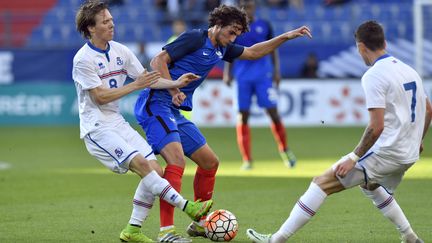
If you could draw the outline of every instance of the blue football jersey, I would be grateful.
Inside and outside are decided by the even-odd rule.
[[[190,72],[201,76],[201,78],[180,89],[187,97],[186,99],[180,107],[180,109],[187,110],[192,110],[192,97],[195,90],[204,80],[212,68],[221,60],[232,62],[234,59],[242,54],[244,47],[235,44],[231,44],[226,47],[217,46],[213,46],[208,36],[208,30],[192,30],[183,33],[174,41],[164,46],[163,49],[167,51],[172,61],[169,66],[169,71],[172,78],[174,81],[184,74]],[[143,91],[140,95],[149,97],[151,93],[151,98],[162,99],[171,104],[171,96],[167,90],[153,90],[150,92],[148,89]]]
[[[270,78],[272,77],[273,66],[271,58],[271,55],[267,55],[257,60],[237,60],[234,65],[233,73],[238,82],[244,80],[249,81],[254,80],[265,77]],[[259,19],[250,24],[250,31],[243,34],[236,38],[235,44],[244,46],[249,47],[257,43],[269,40],[269,39],[273,38],[273,31],[271,25],[267,21]]]

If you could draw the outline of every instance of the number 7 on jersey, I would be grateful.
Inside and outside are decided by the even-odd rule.
[[[413,82],[405,83],[404,85],[404,89],[407,91],[412,90],[411,110],[411,122],[414,122],[415,120],[415,115],[416,97],[416,91],[417,89],[415,81],[411,81]]]

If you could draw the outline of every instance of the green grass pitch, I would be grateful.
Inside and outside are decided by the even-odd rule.
[[[88,154],[83,143],[79,138],[78,126],[70,127],[0,127],[0,183],[0,242],[119,242],[118,235],[127,222],[131,213],[132,199],[139,178],[131,173],[125,175],[115,175],[106,169],[95,159]],[[341,156],[353,150],[362,134],[364,128],[343,128],[322,127],[318,128],[287,128],[289,143],[299,160],[296,169],[287,169],[279,159],[275,142],[268,128],[252,128],[253,154],[256,167],[251,171],[239,171],[241,159],[237,148],[234,128],[202,129],[210,145],[220,157],[221,163],[217,178],[214,196],[215,203],[213,209],[228,209],[237,216],[239,223],[239,233],[233,242],[248,242],[244,231],[251,226],[261,232],[274,232],[284,222],[296,201],[307,188],[312,177],[318,175]],[[292,242],[400,242],[397,231],[357,188],[330,196],[314,218],[292,238]],[[432,242],[432,153],[431,134],[425,138],[425,150],[420,161],[407,173],[395,196],[417,233],[427,242]],[[156,239],[159,225],[159,208],[156,203],[142,230],[151,238]],[[192,184],[195,165],[189,161],[184,175],[182,193],[187,198],[193,198]],[[183,232],[190,221],[184,214],[176,210],[176,224],[178,231]],[[194,239],[194,242],[210,242],[205,239]]]

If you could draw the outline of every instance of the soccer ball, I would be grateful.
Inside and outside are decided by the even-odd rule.
[[[204,226],[207,238],[213,241],[229,241],[233,239],[236,235],[238,231],[238,223],[236,218],[234,214],[228,211],[223,209],[219,209],[209,214],[206,219]]]

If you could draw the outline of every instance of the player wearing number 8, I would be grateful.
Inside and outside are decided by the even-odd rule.
[[[354,151],[343,157],[328,170],[321,175],[315,178],[308,189],[293,208],[289,217],[277,232],[272,235],[267,235],[258,233],[252,229],[247,230],[248,237],[255,242],[284,242],[309,221],[323,203],[326,197],[332,194],[358,185],[363,192],[383,214],[387,218],[394,224],[401,235],[403,242],[416,243],[423,242],[412,229],[410,224],[393,196],[394,191],[400,183],[405,172],[419,159],[419,155],[422,149],[422,141],[430,125],[432,114],[432,107],[423,89],[422,80],[416,71],[401,61],[386,53],[386,44],[382,27],[376,21],[367,21],[359,26],[355,34],[357,48],[366,65],[373,66],[362,76],[362,84],[366,98],[366,105],[369,111],[370,120],[360,141]]]

